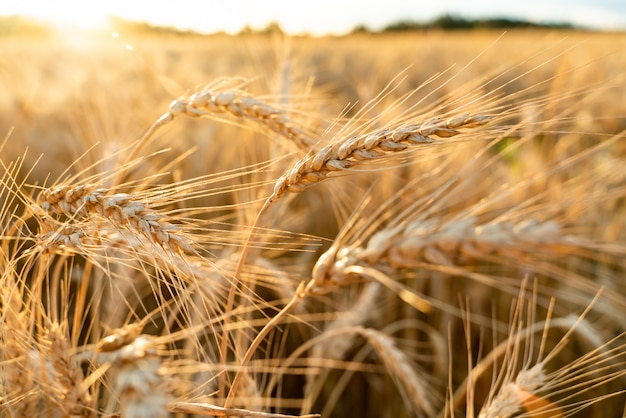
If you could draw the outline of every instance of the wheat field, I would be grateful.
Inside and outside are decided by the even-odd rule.
[[[0,415],[6,417],[182,417],[187,416],[314,417],[626,417],[626,34],[537,31],[430,32],[313,38],[266,34],[195,36],[160,35],[53,37],[4,36],[0,44],[0,305]]]

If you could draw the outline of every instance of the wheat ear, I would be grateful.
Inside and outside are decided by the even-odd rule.
[[[55,396],[57,403],[65,415],[71,417],[93,417],[97,416],[93,397],[88,388],[83,388],[84,375],[79,363],[71,354],[72,347],[69,342],[66,330],[66,326],[55,323],[50,323],[47,329],[47,356],[48,360],[52,365],[55,371],[55,383],[59,385],[54,385],[50,389],[51,394]]]
[[[296,123],[288,117],[285,111],[250,96],[242,91],[237,90],[223,91],[215,91],[209,87],[194,93],[187,97],[182,97],[173,101],[170,105],[168,113],[161,118],[172,119],[182,114],[193,117],[215,117],[221,115],[226,115],[252,121],[290,140],[300,148],[306,150],[310,149],[315,143],[315,139]]]
[[[436,416],[435,407],[431,401],[432,396],[429,394],[428,385],[424,378],[419,376],[415,369],[411,364],[407,357],[396,345],[393,339],[383,332],[370,328],[366,328],[359,326],[354,330],[367,339],[368,343],[372,346],[381,360],[385,365],[391,377],[396,381],[404,395],[403,397],[408,408],[413,411],[419,411],[424,413],[428,416]]]
[[[163,381],[161,360],[157,352],[155,338],[151,336],[140,334],[142,326],[138,324],[133,324],[114,331],[98,343],[97,352],[97,360],[110,363],[117,374],[115,381],[115,391],[119,399],[121,416],[127,418],[165,418],[169,416],[167,405],[170,400],[170,394],[163,390]]]
[[[121,193],[109,194],[107,190],[99,188],[94,184],[73,186],[62,186],[50,189],[44,189],[37,198],[37,203],[46,213],[61,214],[71,217],[87,218],[91,214],[97,214],[108,220],[116,227],[126,227],[145,236],[153,242],[177,252],[183,251],[193,253],[194,251],[189,238],[180,233],[180,227],[165,221],[161,215],[146,204],[133,198],[131,194]],[[70,234],[68,239],[80,241],[80,236]],[[65,235],[61,234],[53,238],[65,240]]]
[[[286,138],[304,150],[309,150],[316,142],[313,136],[288,116],[285,110],[255,98],[237,88],[228,88],[229,84],[234,85],[233,81],[221,80],[190,95],[184,95],[172,101],[167,112],[161,115],[146,131],[136,143],[121,166],[113,182],[112,187],[119,185],[123,180],[128,168],[128,163],[134,160],[159,129],[181,115],[185,115],[193,117],[206,117],[220,119],[220,115],[226,115],[236,119],[243,119],[252,121]]]
[[[461,133],[458,129],[477,127],[485,124],[492,119],[484,115],[463,115],[446,120],[434,119],[422,123],[407,125],[392,129],[387,128],[378,130],[372,133],[359,135],[338,141],[325,147],[319,151],[308,155],[299,161],[275,183],[273,194],[268,200],[272,201],[277,199],[288,192],[299,192],[311,185],[319,182],[329,177],[334,173],[346,170],[364,162],[383,157],[398,152],[403,151],[412,146],[422,146],[437,143],[432,137],[447,138],[455,136]]]
[[[348,280],[347,271],[349,266],[370,266],[374,267],[389,266],[395,268],[420,267],[424,262],[440,265],[454,265],[495,255],[511,260],[519,259],[529,252],[541,252],[555,254],[572,254],[577,252],[584,243],[574,237],[564,234],[560,226],[554,221],[541,222],[531,219],[516,223],[510,222],[494,222],[481,225],[474,216],[469,218],[442,223],[435,220],[407,222],[383,229],[372,235],[365,246],[347,246],[338,250],[335,245],[319,258],[313,270],[311,287],[315,287],[318,292],[334,287]]]

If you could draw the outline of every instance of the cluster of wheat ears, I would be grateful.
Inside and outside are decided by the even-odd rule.
[[[626,262],[626,135],[587,132],[576,123],[588,97],[599,97],[614,88],[606,80],[580,88],[553,90],[554,77],[533,83],[532,88],[510,91],[517,78],[530,77],[530,70],[511,80],[491,73],[456,92],[425,103],[423,86],[448,83],[437,78],[396,97],[396,86],[406,82],[401,75],[367,105],[355,105],[328,121],[300,108],[297,96],[258,96],[239,79],[221,79],[176,99],[142,136],[81,170],[70,167],[57,180],[33,180],[23,157],[10,161],[1,156],[12,140],[10,131],[0,145],[0,415],[8,417],[89,417],[244,416],[513,417],[623,416],[626,396]],[[186,178],[178,170],[190,153],[163,144],[162,138],[177,121],[192,118],[207,124],[229,123],[231,136],[214,146],[215,159],[227,158],[234,168]],[[100,150],[84,149],[83,161]]]

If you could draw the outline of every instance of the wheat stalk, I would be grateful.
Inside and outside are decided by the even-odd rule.
[[[170,412],[220,417],[242,417],[265,418],[310,418],[321,417],[317,414],[297,415],[289,415],[265,412],[261,412],[238,408],[226,408],[206,403],[178,401],[168,403],[168,408]]]

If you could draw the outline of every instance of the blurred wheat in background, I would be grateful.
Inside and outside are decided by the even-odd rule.
[[[522,31],[430,32],[317,38],[289,37],[278,34],[187,36],[149,34],[122,39],[93,37],[89,49],[54,38],[6,36],[0,45],[0,237],[0,415],[10,417],[322,416],[327,417],[622,417],[626,412],[626,34]]]

